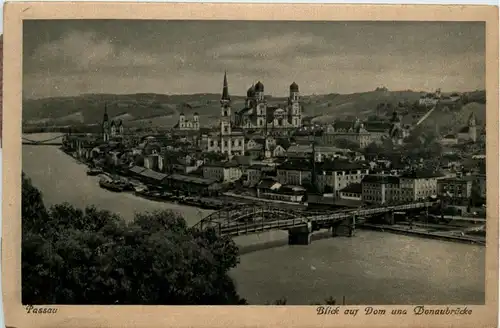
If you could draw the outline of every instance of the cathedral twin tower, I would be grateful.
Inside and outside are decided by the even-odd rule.
[[[264,85],[259,81],[248,89],[244,108],[234,113],[234,121],[231,111],[231,102],[228,85],[226,72],[224,75],[223,87],[221,99],[221,117],[220,124],[221,134],[230,135],[234,129],[239,130],[268,129],[294,129],[302,126],[302,108],[300,104],[299,86],[294,82],[290,85],[288,101],[285,106],[274,106],[267,103],[264,94]]]

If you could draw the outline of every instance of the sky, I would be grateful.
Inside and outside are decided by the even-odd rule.
[[[392,90],[433,90],[440,87],[443,91],[467,91],[485,88],[485,25],[481,22],[317,22],[217,21],[166,21],[80,20],[52,21],[24,21],[23,94],[24,98],[35,98],[78,95],[84,93],[155,93],[168,94],[221,93],[223,74],[227,70],[230,94],[243,96],[251,84],[259,80],[265,85],[265,93],[280,96],[286,95],[290,84],[296,81],[302,94],[348,93],[369,91],[383,85]]]

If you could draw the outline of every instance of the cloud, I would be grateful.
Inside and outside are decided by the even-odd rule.
[[[88,32],[69,32],[59,40],[44,44],[35,49],[31,57],[31,62],[36,62],[43,67],[58,67],[59,71],[70,70],[83,71],[96,71],[112,67],[113,68],[136,66],[150,66],[158,63],[158,59],[150,54],[133,49],[130,47],[120,47],[113,43],[113,39],[99,39],[96,33]],[[56,62],[60,65],[55,66]]]
[[[28,97],[75,95],[82,93],[121,93],[152,92],[173,94],[184,93],[220,92],[223,72],[228,70],[231,94],[243,95],[252,83],[262,79],[266,87],[266,94],[285,95],[291,82],[296,81],[304,94],[319,93],[345,93],[365,91],[384,85],[391,89],[437,89],[462,91],[484,87],[484,29],[479,25],[457,24],[360,22],[343,23],[279,22],[156,22],[152,23],[113,21],[80,23],[51,23],[50,29],[41,23],[25,28],[23,94]]]
[[[239,58],[242,59],[253,59],[257,60],[266,59],[277,59],[289,56],[294,53],[316,49],[320,46],[326,44],[324,38],[308,34],[291,33],[286,35],[259,38],[254,40],[222,45],[208,50],[207,55],[219,60]],[[328,47],[321,50],[327,51]]]

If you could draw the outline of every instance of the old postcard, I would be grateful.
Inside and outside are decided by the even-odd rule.
[[[2,271],[6,324],[13,327],[306,327],[323,326],[496,327],[498,308],[498,23],[496,8],[483,6],[402,6],[60,3],[8,3],[5,8],[4,99],[5,113]]]

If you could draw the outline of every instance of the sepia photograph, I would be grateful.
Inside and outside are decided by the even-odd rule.
[[[487,21],[465,21],[281,19],[73,19],[30,18],[21,21],[19,112],[20,131],[6,142],[17,146],[19,168],[8,174],[18,174],[15,201],[8,206],[18,206],[19,236],[20,301],[26,314],[39,313],[53,314],[63,305],[195,305],[280,306],[311,306],[311,316],[358,306],[361,315],[452,315],[447,321],[472,314],[472,307],[492,304],[487,279],[498,231],[498,217],[486,207],[497,206],[498,168],[485,163],[496,154],[489,139],[499,114],[487,114],[491,93],[497,93],[487,81]],[[404,306],[399,310],[384,310],[384,306]]]
[[[485,73],[485,24],[481,22],[440,22],[142,21],[34,21],[24,21],[23,46],[22,228],[23,233],[22,282],[23,303],[32,304],[337,304],[484,304],[486,214]]]

